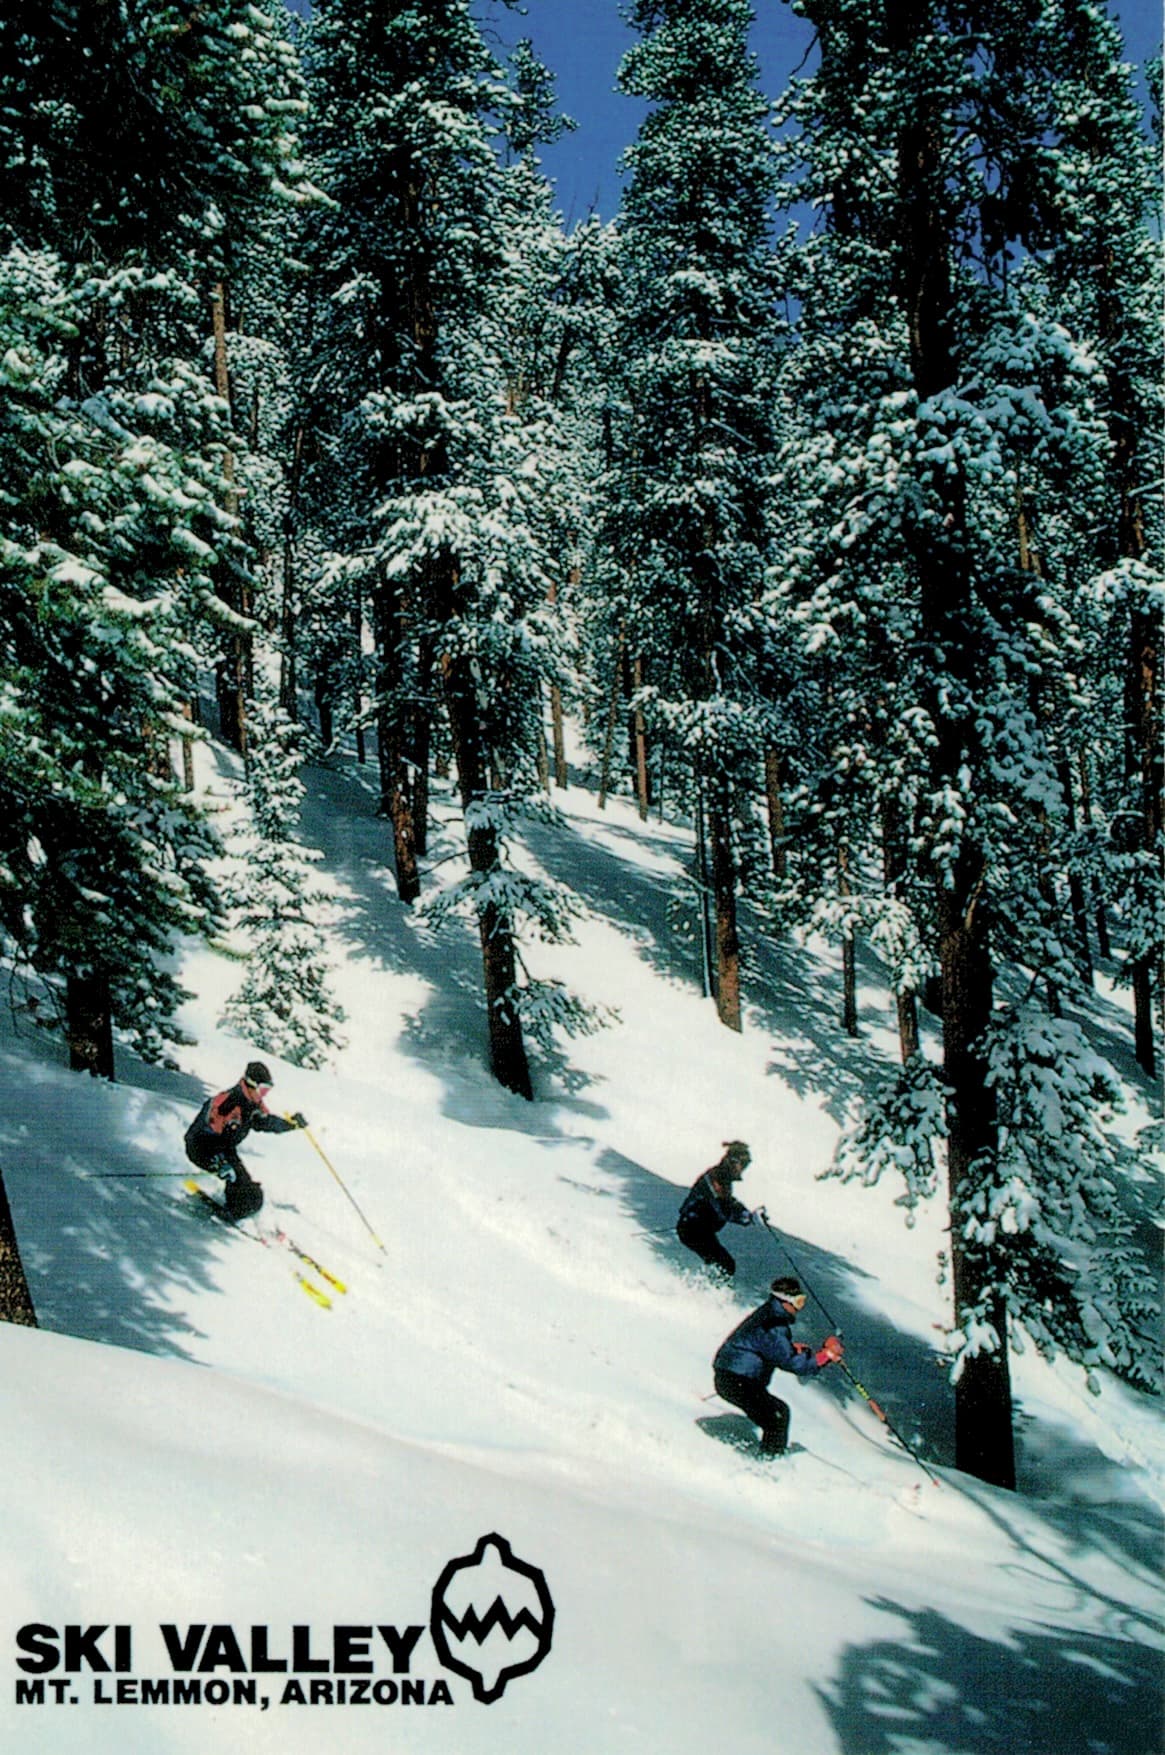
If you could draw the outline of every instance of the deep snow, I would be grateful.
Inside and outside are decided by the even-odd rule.
[[[279,1226],[350,1287],[326,1311],[302,1294],[287,1250],[257,1247],[198,1211],[178,1177],[184,1127],[205,1093],[233,1081],[254,1049],[218,1025],[238,965],[192,947],[182,973],[193,990],[173,1071],[121,1057],[114,1087],[76,1079],[14,998],[0,1025],[0,1160],[41,1328],[1,1327],[0,1719],[4,1747],[46,1754],[343,1750],[681,1755],[720,1743],[735,1755],[991,1755],[1150,1755],[1161,1746],[1160,1447],[1157,1404],[1111,1381],[1092,1399],[1078,1371],[1015,1358],[1021,1491],[998,1493],[949,1469],[952,1397],[938,1358],[948,1294],[935,1275],[942,1211],[906,1230],[889,1186],[868,1193],[818,1179],[873,1056],[893,1057],[890,1008],[869,965],[857,1045],[839,1029],[836,961],[827,945],[758,949],[745,1034],[725,1032],[699,994],[693,943],[674,930],[687,838],[577,787],[557,796],[565,824],[532,833],[528,856],[576,889],[592,910],[573,947],[534,950],[532,964],[620,1012],[616,1026],[567,1046],[530,1106],[498,1089],[485,1070],[475,935],[434,939],[394,899],[387,838],[366,774],[341,765],[309,769],[304,839],[324,849],[332,944],[350,1044],[322,1073],[275,1065],[277,1107],[304,1110],[343,1187],[303,1135],[251,1139],[244,1154],[268,1191],[261,1228]],[[172,1676],[161,1625],[266,1626],[271,1653],[289,1654],[292,1626],[307,1626],[313,1656],[330,1649],[333,1625],[427,1629],[437,1575],[493,1531],[544,1575],[556,1612],[546,1661],[484,1705],[420,1634],[409,1679],[445,1683],[452,1704],[281,1705],[282,1671],[257,1678],[271,1706],[96,1704],[119,1680],[84,1670],[69,1681],[78,1703],[17,1704],[17,1629],[30,1623],[130,1626],[133,1678]],[[723,1335],[793,1263],[844,1331],[848,1362],[928,1464],[904,1455],[839,1372],[788,1387],[798,1453],[773,1465],[749,1452],[745,1422],[711,1397],[710,1358]],[[781,1242],[757,1228],[730,1233],[741,1266],[732,1290],[709,1285],[671,1234],[680,1195],[732,1136],[753,1144],[744,1198],[768,1206]],[[1129,1075],[1128,1016],[1108,993],[1092,1002],[1089,1023],[1128,1081],[1134,1126],[1148,1100]],[[440,882],[457,835],[451,810],[432,857]],[[797,1331],[814,1342],[831,1326],[811,1301]],[[374,1632],[376,1676],[392,1677],[390,1651]],[[503,1661],[495,1628],[480,1667]]]

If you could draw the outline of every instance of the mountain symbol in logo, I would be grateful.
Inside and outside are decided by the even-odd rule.
[[[430,1633],[443,1666],[471,1681],[475,1698],[484,1704],[500,1699],[508,1682],[537,1668],[551,1648],[555,1610],[542,1571],[515,1557],[508,1541],[495,1533],[480,1538],[472,1554],[447,1563],[432,1593]]]

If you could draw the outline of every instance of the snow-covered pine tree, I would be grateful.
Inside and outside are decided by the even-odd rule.
[[[770,536],[766,520],[766,476],[773,446],[771,383],[775,352],[774,284],[769,231],[775,165],[748,37],[753,12],[745,0],[637,0],[628,14],[641,39],[625,56],[619,83],[652,106],[626,159],[631,173],[622,215],[620,259],[627,317],[620,343],[624,412],[616,427],[616,484],[607,538],[629,580],[620,618],[647,737],[662,741],[688,767],[708,825],[710,881],[715,905],[715,988],[718,1016],[734,1030],[741,1022],[735,822],[751,812],[757,765],[766,741],[758,687],[759,604]]]
[[[245,576],[223,468],[229,436],[204,363],[210,288],[253,205],[278,187],[290,159],[272,9],[221,0],[182,15],[169,5],[36,7],[17,0],[0,18],[0,150],[10,171],[0,209],[6,316],[13,345],[7,353],[4,656],[6,694],[22,703],[3,757],[13,808],[4,814],[9,877],[28,894],[5,921],[20,954],[62,987],[73,1062],[112,1075],[114,1021],[128,1028],[147,1052],[159,1053],[176,988],[156,964],[177,929],[206,917],[195,868],[205,842],[174,793],[165,746],[193,689],[197,650],[215,620],[234,634],[241,624],[215,597],[225,577]]]
[[[344,1039],[340,1028],[344,1015],[332,992],[321,930],[327,895],[313,878],[312,862],[320,857],[295,839],[305,787],[299,777],[302,736],[275,699],[275,689],[259,680],[251,710],[242,822],[228,838],[229,863],[223,898],[232,931],[248,964],[243,982],[225,1007],[224,1020],[258,1048],[301,1066],[319,1067]]]
[[[345,477],[331,578],[345,585],[359,584],[371,609],[376,645],[376,723],[384,810],[392,821],[399,894],[408,901],[418,893],[414,821],[419,785],[427,782],[429,727],[439,699],[447,718],[465,824],[470,874],[456,894],[474,910],[480,935],[492,1069],[499,1081],[527,1097],[532,1089],[522,1029],[516,934],[523,915],[540,928],[558,931],[562,900],[505,862],[504,843],[516,809],[538,786],[542,686],[561,673],[549,600],[553,576],[545,551],[545,462],[530,400],[517,409],[506,325],[525,266],[507,250],[503,175],[488,119],[513,105],[466,0],[430,0],[369,10],[351,0],[321,0],[310,32],[309,65],[316,108],[313,167],[334,206],[320,217],[312,250],[326,295],[321,322],[319,387],[333,469]]]
[[[1110,896],[1121,924],[1134,1003],[1136,1059],[1151,1077],[1156,1070],[1155,1026],[1160,1029],[1165,979],[1165,914],[1160,877],[1165,844],[1165,774],[1161,707],[1163,504],[1156,487],[1161,455],[1165,374],[1160,318],[1163,291],[1159,154],[1153,151],[1122,55],[1119,27],[1102,5],[1081,3],[1072,9],[1068,30],[1057,46],[1057,80],[1053,96],[1062,176],[1071,193],[1072,225],[1049,254],[1047,273],[1058,305],[1076,332],[1088,337],[1104,377],[1097,398],[1109,437],[1102,527],[1092,529],[1091,582],[1116,649],[1104,654],[1118,689],[1106,704],[1122,725],[1116,786],[1108,803]]]
[[[873,1113],[839,1160],[843,1174],[873,1174],[890,1160],[907,1169],[907,1200],[934,1187],[936,1148],[945,1134],[956,1334],[956,1462],[997,1484],[1014,1485],[1008,1333],[1137,1372],[1149,1357],[1136,1329],[1152,1283],[1121,1207],[1114,1150],[1099,1107],[1109,1088],[1077,1025],[1054,1015],[1046,978],[1063,994],[1078,977],[1057,898],[1044,880],[1067,814],[1041,692],[1048,678],[1066,681],[1079,644],[1068,581],[1041,578],[1022,558],[1023,493],[1033,480],[1060,493],[1103,494],[1104,442],[1082,388],[1095,373],[1089,351],[1026,286],[1016,259],[1071,235],[1076,220],[1056,98],[1061,48],[1095,6],[988,0],[971,11],[936,0],[801,0],[821,47],[820,73],[794,90],[800,197],[824,208],[830,228],[809,246],[803,325],[808,342],[807,450],[795,464],[816,502],[814,521],[785,566],[780,598],[808,653],[839,653],[848,693],[880,672],[874,789],[895,804],[912,855],[899,887],[941,968],[942,1067],[937,1099],[927,1066],[911,1061],[887,1109]]]

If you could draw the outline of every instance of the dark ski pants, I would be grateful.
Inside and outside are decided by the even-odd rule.
[[[791,1414],[786,1403],[771,1394],[761,1382],[729,1372],[715,1371],[714,1376],[715,1391],[724,1400],[737,1407],[760,1428],[760,1449],[767,1454],[780,1455],[785,1451]]]
[[[708,1266],[717,1268],[729,1277],[735,1274],[736,1261],[723,1246],[715,1232],[708,1227],[697,1224],[686,1224],[681,1221],[675,1229],[679,1240]]]
[[[263,1187],[252,1177],[233,1149],[204,1153],[187,1145],[186,1151],[188,1159],[200,1169],[217,1176],[224,1181],[224,1204],[226,1212],[234,1219],[242,1219],[258,1212],[264,1203]]]

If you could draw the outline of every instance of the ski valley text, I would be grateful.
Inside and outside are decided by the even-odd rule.
[[[423,1625],[340,1624],[321,1632],[301,1623],[278,1631],[259,1624],[241,1630],[228,1623],[160,1623],[139,1640],[137,1629],[127,1624],[71,1624],[60,1627],[30,1622],[16,1632],[16,1705],[207,1705],[249,1705],[265,1711],[270,1705],[450,1705],[454,1700],[444,1677],[431,1680],[411,1674],[415,1651],[426,1631]],[[147,1646],[146,1663],[152,1674],[137,1674],[134,1649]]]

